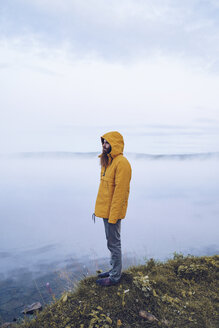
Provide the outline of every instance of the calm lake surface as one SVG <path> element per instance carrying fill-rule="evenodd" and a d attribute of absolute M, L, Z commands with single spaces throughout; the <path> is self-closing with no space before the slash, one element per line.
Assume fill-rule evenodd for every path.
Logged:
<path fill-rule="evenodd" d="M 52 154 L 46 155 L 39 154 L 35 156 L 22 155 L 9 158 L 2 158 L 0 165 L 0 225 L 1 229 L 0 246 L 0 281 L 19 279 L 26 272 L 31 273 L 31 280 L 64 267 L 72 260 L 72 269 L 74 264 L 80 262 L 82 268 L 95 264 L 97 269 L 101 261 L 98 259 L 106 259 L 109 255 L 106 245 L 102 220 L 97 217 L 95 225 L 91 218 L 94 208 L 96 196 L 98 190 L 100 169 L 97 154 L 65 155 Z M 132 166 L 132 176 L 130 197 L 126 220 L 122 220 L 122 244 L 124 263 L 129 263 L 130 258 L 134 260 L 133 264 L 140 263 L 149 258 L 166 259 L 172 256 L 174 252 L 181 252 L 185 254 L 204 255 L 219 254 L 219 155 L 167 156 L 139 156 L 131 154 L 127 156 Z"/>

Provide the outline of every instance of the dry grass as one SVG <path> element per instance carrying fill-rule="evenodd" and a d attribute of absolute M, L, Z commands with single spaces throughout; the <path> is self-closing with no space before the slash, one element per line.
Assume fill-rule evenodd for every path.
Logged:
<path fill-rule="evenodd" d="M 45 308 L 42 312 L 37 314 L 35 318 L 15 327 L 24 328 L 93 328 L 101 327 L 105 328 L 122 327 L 165 327 L 176 328 L 180 327 L 187 328 L 219 328 L 219 256 L 205 257 L 198 257 L 175 255 L 173 259 L 163 263 L 150 260 L 144 265 L 132 267 L 125 271 L 119 284 L 115 286 L 107 287 L 103 287 L 97 286 L 95 282 L 96 277 L 89 277 L 82 280 L 80 282 L 73 292 L 64 293 L 61 298 Z M 153 314 L 159 320 L 151 322 L 139 316 L 139 310 L 143 310 Z"/>

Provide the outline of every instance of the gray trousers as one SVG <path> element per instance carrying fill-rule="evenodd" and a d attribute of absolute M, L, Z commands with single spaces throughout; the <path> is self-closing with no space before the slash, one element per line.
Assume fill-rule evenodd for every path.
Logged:
<path fill-rule="evenodd" d="M 118 220 L 116 224 L 114 224 L 108 223 L 108 219 L 103 219 L 104 224 L 106 237 L 107 241 L 107 246 L 111 254 L 111 259 L 110 263 L 112 267 L 110 271 L 109 272 L 110 279 L 114 282 L 118 282 L 120 280 L 121 276 L 122 266 L 121 245 L 121 240 L 120 236 L 121 228 L 121 219 Z"/>

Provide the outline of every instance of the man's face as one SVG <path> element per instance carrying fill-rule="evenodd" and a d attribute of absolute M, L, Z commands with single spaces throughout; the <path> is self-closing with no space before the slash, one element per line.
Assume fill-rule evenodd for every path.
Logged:
<path fill-rule="evenodd" d="M 102 146 L 103 148 L 103 153 L 107 154 L 108 153 L 111 151 L 111 147 L 109 143 L 104 139 L 103 142 Z"/>

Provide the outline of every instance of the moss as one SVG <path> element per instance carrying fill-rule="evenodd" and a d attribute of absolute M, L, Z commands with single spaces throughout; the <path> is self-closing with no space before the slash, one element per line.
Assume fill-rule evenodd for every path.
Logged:
<path fill-rule="evenodd" d="M 215 328 L 219 326 L 219 256 L 207 257 L 196 257 L 190 256 L 184 257 L 181 255 L 175 254 L 174 258 L 164 263 L 156 262 L 152 259 L 144 265 L 133 267 L 123 273 L 120 284 L 113 286 L 104 288 L 96 285 L 95 281 L 97 277 L 89 277 L 81 281 L 75 291 L 71 293 L 64 293 L 62 297 L 52 305 L 48 305 L 42 312 L 37 314 L 33 320 L 27 321 L 16 327 L 25 328 L 93 328 L 101 327 L 105 328 L 124 327 L 160 327 Z M 139 316 L 139 310 L 144 310 L 154 315 L 159 321 L 150 322 Z"/>

